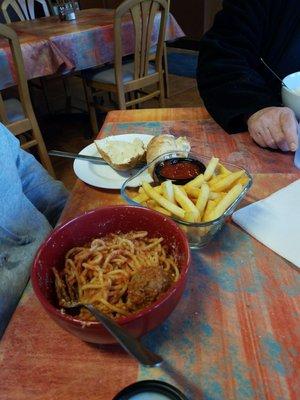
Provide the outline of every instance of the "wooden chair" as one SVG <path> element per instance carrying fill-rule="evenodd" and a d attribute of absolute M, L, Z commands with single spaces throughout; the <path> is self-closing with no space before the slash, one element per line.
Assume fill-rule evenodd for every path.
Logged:
<path fill-rule="evenodd" d="M 162 61 L 163 65 L 164 81 L 164 83 L 165 97 L 168 98 L 170 97 L 170 93 L 169 76 L 168 70 L 167 47 L 165 42 L 164 44 L 164 49 Z M 170 7 L 170 0 L 167 0 L 168 6 L 168 15 L 169 17 Z M 154 52 L 154 58 L 155 56 L 155 48 L 153 48 L 151 52 L 152 54 L 152 56 Z"/>
<path fill-rule="evenodd" d="M 22 144 L 22 148 L 29 149 L 35 146 L 37 148 L 41 162 L 51 175 L 54 176 L 54 171 L 45 146 L 32 106 L 27 82 L 25 74 L 21 50 L 18 38 L 15 32 L 6 25 L 0 24 L 0 37 L 6 38 L 9 42 L 12 54 L 14 67 L 15 67 L 16 78 L 20 100 L 16 99 L 3 100 L 2 96 L 0 91 L 0 121 L 16 136 L 21 135 L 25 138 L 27 140 Z M 27 135 L 22 135 L 22 134 L 29 132 L 31 133 Z"/>
<path fill-rule="evenodd" d="M 168 98 L 170 97 L 170 92 L 169 79 L 168 66 L 167 51 L 167 47 L 165 42 L 164 44 L 163 62 L 164 78 L 164 83 L 165 93 L 165 97 Z M 169 17 L 170 5 L 170 0 L 168 0 L 168 15 Z"/>
<path fill-rule="evenodd" d="M 168 10 L 168 5 L 167 0 L 124 0 L 115 11 L 114 24 L 114 37 L 115 55 L 114 68 L 103 70 L 88 70 L 84 76 L 84 84 L 86 96 L 92 128 L 94 133 L 98 133 L 98 127 L 95 108 L 107 111 L 108 109 L 102 106 L 95 101 L 96 97 L 104 93 L 103 91 L 117 94 L 118 109 L 124 109 L 135 106 L 140 103 L 155 97 L 159 97 L 160 107 L 164 107 L 164 96 L 165 98 L 162 60 L 164 48 L 166 25 Z M 123 65 L 122 46 L 122 17 L 130 15 L 134 26 L 134 36 L 135 46 L 134 61 Z M 154 24 L 154 19 L 159 10 L 161 14 L 158 40 L 153 55 L 153 43 L 151 43 L 151 36 Z M 141 90 L 151 85 L 155 85 L 156 89 L 150 93 L 145 93 Z M 149 60 L 154 60 L 154 64 L 150 63 Z"/>
<path fill-rule="evenodd" d="M 164 44 L 164 49 L 163 60 L 164 78 L 164 79 L 165 97 L 168 98 L 170 97 L 170 92 L 169 77 L 168 66 L 167 51 L 167 47 L 165 43 Z"/>
<path fill-rule="evenodd" d="M 49 16 L 50 14 L 48 6 L 46 0 L 4 0 L 1 5 L 1 9 L 3 13 L 6 23 L 11 23 L 11 20 L 8 11 L 10 7 L 14 10 L 18 17 L 21 21 L 28 20 L 33 20 L 37 17 L 35 16 L 34 3 L 36 2 L 41 4 L 45 16 Z"/>
<path fill-rule="evenodd" d="M 44 16 L 50 16 L 49 6 L 46 0 L 4 0 L 1 5 L 1 9 L 3 13 L 6 23 L 12 23 L 8 12 L 10 8 L 13 10 L 21 21 L 30 20 L 36 19 L 35 10 L 35 3 L 39 3 L 42 7 Z M 43 77 L 39 79 L 39 83 L 35 83 L 31 82 L 29 87 L 34 87 L 42 91 L 44 96 L 48 112 L 51 113 L 51 109 L 48 97 L 47 81 L 58 78 L 58 76 L 49 76 L 51 77 Z M 70 84 L 69 85 L 68 76 L 59 76 L 62 81 L 66 99 L 66 104 L 65 109 L 69 112 L 72 107 L 71 102 L 72 104 Z M 52 12 L 53 14 L 53 6 L 50 5 Z"/>

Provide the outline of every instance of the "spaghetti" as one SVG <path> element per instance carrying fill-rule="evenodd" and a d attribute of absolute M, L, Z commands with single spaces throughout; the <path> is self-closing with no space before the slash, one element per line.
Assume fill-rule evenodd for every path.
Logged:
<path fill-rule="evenodd" d="M 150 305 L 175 282 L 178 280 L 180 272 L 174 252 L 170 251 L 164 243 L 162 237 L 149 238 L 147 231 L 133 231 L 128 233 L 110 234 L 104 237 L 96 239 L 81 247 L 74 247 L 66 254 L 64 267 L 59 273 L 54 267 L 55 283 L 59 306 L 63 307 L 70 303 L 92 304 L 102 312 L 113 319 L 128 315 Z M 80 319 L 87 321 L 94 320 L 88 311 L 82 307 L 79 315 Z"/>

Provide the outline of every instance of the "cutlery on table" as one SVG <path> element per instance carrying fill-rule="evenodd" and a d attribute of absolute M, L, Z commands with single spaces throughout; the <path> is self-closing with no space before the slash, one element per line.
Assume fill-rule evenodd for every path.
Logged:
<path fill-rule="evenodd" d="M 111 334 L 118 342 L 123 348 L 126 351 L 138 361 L 138 362 L 147 367 L 155 367 L 160 365 L 164 360 L 158 355 L 152 352 L 143 345 L 138 339 L 134 337 L 115 322 L 111 319 L 106 316 L 91 304 L 87 304 L 68 302 L 64 302 L 60 304 L 63 308 L 72 310 L 76 311 L 83 307 L 87 309 Z"/>
<path fill-rule="evenodd" d="M 101 157 L 85 155 L 81 154 L 63 151 L 56 150 L 52 150 L 48 152 L 48 155 L 53 156 L 61 157 L 64 158 L 77 159 L 85 161 L 88 161 L 99 165 L 103 165 L 110 166 L 112 169 L 113 167 L 102 158 Z M 140 163 L 128 169 L 140 168 L 140 167 L 144 166 L 145 163 Z"/>
<path fill-rule="evenodd" d="M 65 158 L 78 159 L 88 161 L 99 164 L 104 165 L 108 165 L 108 163 L 103 159 L 99 157 L 95 156 L 91 156 L 74 153 L 62 151 L 54 150 L 52 150 L 47 153 L 52 156 L 56 156 Z"/>

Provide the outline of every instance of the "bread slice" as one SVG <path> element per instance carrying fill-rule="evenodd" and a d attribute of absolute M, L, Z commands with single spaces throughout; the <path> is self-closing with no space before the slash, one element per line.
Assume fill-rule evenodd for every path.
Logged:
<path fill-rule="evenodd" d="M 176 139 L 176 144 L 177 150 L 188 152 L 190 152 L 191 148 L 191 146 L 190 144 L 185 136 L 181 136 Z"/>
<path fill-rule="evenodd" d="M 191 149 L 190 144 L 187 139 L 183 136 L 176 139 L 173 135 L 165 134 L 161 134 L 163 135 L 156 136 L 150 141 L 147 147 L 147 152 L 146 156 L 147 160 L 147 164 L 151 163 L 154 159 L 163 154 L 169 152 L 176 152 L 176 151 L 189 153 Z M 154 167 L 153 164 L 149 169 L 149 173 L 152 175 Z"/>
<path fill-rule="evenodd" d="M 135 139 L 131 142 L 128 142 L 116 140 L 112 140 L 108 141 L 105 139 L 101 140 L 98 140 L 94 142 L 101 156 L 110 166 L 116 170 L 123 171 L 129 170 L 133 168 L 138 164 L 145 160 L 145 154 L 146 150 L 143 142 L 139 139 Z"/>

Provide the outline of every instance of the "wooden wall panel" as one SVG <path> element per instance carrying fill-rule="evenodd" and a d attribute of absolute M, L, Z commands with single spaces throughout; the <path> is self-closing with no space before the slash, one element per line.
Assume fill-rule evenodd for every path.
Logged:
<path fill-rule="evenodd" d="M 115 8 L 123 1 L 121 0 L 81 0 L 80 3 L 82 9 L 93 8 Z"/>
<path fill-rule="evenodd" d="M 170 6 L 170 10 L 183 30 L 186 35 L 191 38 L 195 39 L 199 39 L 203 33 L 204 21 L 204 12 L 203 14 L 205 0 L 171 0 Z"/>

